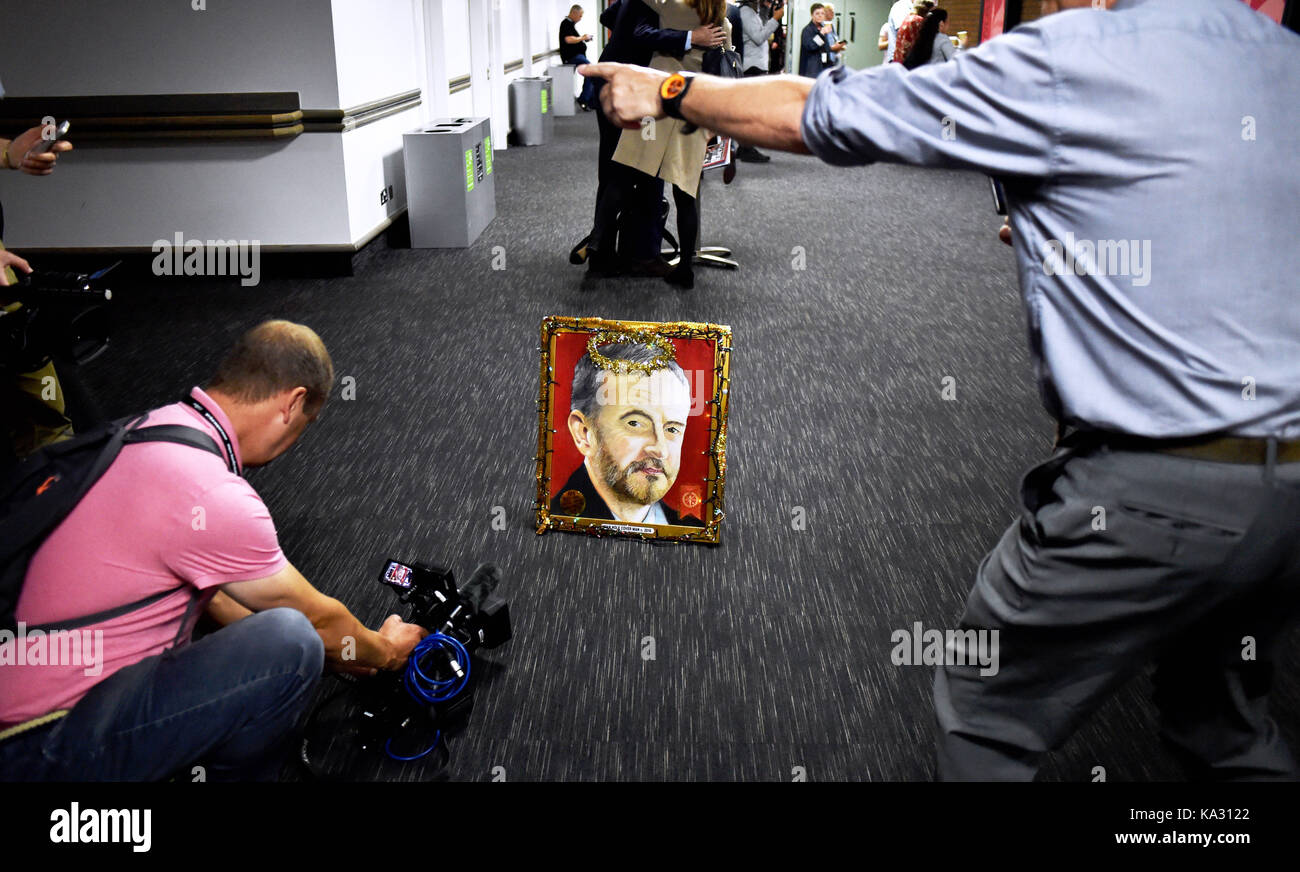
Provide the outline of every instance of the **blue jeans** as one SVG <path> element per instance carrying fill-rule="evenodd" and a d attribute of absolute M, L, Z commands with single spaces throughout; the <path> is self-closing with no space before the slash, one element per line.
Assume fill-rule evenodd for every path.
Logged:
<path fill-rule="evenodd" d="M 179 780 L 198 780 L 192 766 L 202 766 L 204 780 L 272 780 L 278 775 L 295 728 L 321 676 L 324 660 L 324 644 L 308 619 L 295 609 L 277 608 L 254 614 L 196 642 L 152 656 L 117 672 L 91 689 L 63 719 L 0 742 L 0 780 L 41 781 L 159 781 L 175 775 Z"/>
<path fill-rule="evenodd" d="M 584 77 L 583 87 L 579 97 L 579 101 L 589 106 L 594 106 L 596 97 L 596 79 Z M 576 56 L 567 63 L 576 66 L 591 63 L 583 53 Z"/>

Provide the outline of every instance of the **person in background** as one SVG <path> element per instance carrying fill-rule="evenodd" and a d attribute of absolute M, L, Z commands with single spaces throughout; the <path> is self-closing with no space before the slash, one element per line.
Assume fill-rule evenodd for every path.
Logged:
<path fill-rule="evenodd" d="M 832 64 L 829 61 L 829 46 L 824 32 L 825 22 L 824 3 L 813 3 L 810 9 L 810 21 L 803 29 L 801 36 L 799 74 L 804 77 L 815 78 Z"/>
<path fill-rule="evenodd" d="M 7 465 L 47 444 L 69 438 L 73 435 L 73 425 L 64 401 L 63 387 L 53 361 L 37 370 L 6 377 L 0 386 L 0 467 Z M 0 138 L 0 170 L 19 171 L 36 177 L 52 174 L 59 155 L 72 149 L 72 144 L 65 140 L 56 140 L 48 151 L 37 152 L 37 147 L 53 136 L 52 125 L 38 125 L 27 130 L 11 140 Z M 18 282 L 18 273 L 29 274 L 33 270 L 25 259 L 5 249 L 3 242 L 4 214 L 0 203 L 0 317 L 17 312 L 23 304 L 9 301 L 3 289 Z M 54 385 L 53 398 L 46 392 L 49 385 Z M 0 99 L 4 92 L 0 85 Z"/>
<path fill-rule="evenodd" d="M 778 6 L 769 20 L 764 23 L 758 10 L 759 0 L 741 0 L 739 7 L 739 18 L 742 30 L 741 38 L 735 40 L 738 46 L 744 46 L 741 52 L 744 77 L 767 75 L 769 63 L 768 40 L 777 32 L 784 15 L 784 6 Z M 751 162 L 768 162 L 771 158 L 751 145 L 737 143 L 736 159 Z"/>
<path fill-rule="evenodd" d="M 887 21 L 881 28 L 878 37 L 877 47 L 882 53 L 882 64 L 890 63 L 891 57 L 889 51 L 891 36 L 890 26 Z"/>
<path fill-rule="evenodd" d="M 914 5 L 912 14 L 903 23 L 899 29 L 892 58 L 894 62 L 902 63 L 914 44 L 925 21 L 925 16 L 938 5 L 934 0 L 919 0 Z"/>
<path fill-rule="evenodd" d="M 569 261 L 577 266 L 587 262 L 589 273 L 598 276 L 664 277 L 671 269 L 660 254 L 661 236 L 660 205 L 663 198 L 662 181 L 616 163 L 612 158 L 622 136 L 619 127 L 611 123 L 596 103 L 599 135 L 598 184 L 592 231 L 570 251 Z M 647 65 L 656 53 L 680 56 L 694 47 L 712 48 L 724 45 L 726 35 L 721 27 L 702 25 L 690 31 L 662 28 L 658 4 L 641 0 L 616 0 L 602 12 L 599 22 L 611 31 L 600 60 Z M 603 84 L 597 79 L 597 101 Z"/>
<path fill-rule="evenodd" d="M 593 38 L 592 34 L 579 35 L 576 25 L 584 16 L 583 7 L 575 4 L 571 8 L 569 14 L 561 21 L 559 33 L 561 63 L 578 66 L 590 63 L 585 54 L 585 44 Z M 596 83 L 590 79 L 584 79 L 582 91 L 577 104 L 585 111 L 592 111 L 595 107 Z"/>
<path fill-rule="evenodd" d="M 779 74 L 785 71 L 788 29 L 783 20 L 781 25 L 769 40 L 768 51 L 769 55 L 768 74 L 773 75 Z M 774 15 L 777 8 L 782 9 L 784 18 L 784 9 L 787 4 L 786 0 L 764 0 L 765 4 Z"/>
<path fill-rule="evenodd" d="M 955 56 L 959 50 L 948 35 L 948 12 L 941 8 L 934 8 L 928 15 L 912 48 L 903 62 L 906 69 L 913 70 L 925 64 L 946 62 Z"/>
<path fill-rule="evenodd" d="M 887 45 L 880 46 L 885 52 L 882 64 L 890 63 L 893 59 L 898 31 L 906 19 L 912 14 L 915 4 L 915 0 L 896 0 L 888 13 L 887 19 L 882 30 L 887 36 Z"/>
<path fill-rule="evenodd" d="M 656 122 L 653 137 L 644 137 L 642 129 L 624 130 L 613 156 L 613 160 L 654 179 L 671 182 L 676 207 L 681 261 L 664 276 L 667 283 L 689 290 L 694 286 L 693 261 L 699 234 L 699 210 L 697 197 L 709 135 L 705 129 L 689 128 L 678 120 L 666 119 Z M 661 25 L 669 29 L 692 30 L 698 27 L 722 27 L 723 35 L 720 45 L 732 45 L 730 25 L 725 16 L 726 0 L 667 0 L 662 3 L 655 2 Z M 680 58 L 672 53 L 656 52 L 650 64 L 651 68 L 668 73 L 683 71 L 701 73 L 706 46 L 693 44 Z"/>
<path fill-rule="evenodd" d="M 843 60 L 843 54 L 847 48 L 847 42 L 841 39 L 834 28 L 835 17 L 836 13 L 833 4 L 828 3 L 823 6 L 823 13 L 825 21 L 824 32 L 830 47 L 830 56 L 831 66 L 839 65 Z"/>

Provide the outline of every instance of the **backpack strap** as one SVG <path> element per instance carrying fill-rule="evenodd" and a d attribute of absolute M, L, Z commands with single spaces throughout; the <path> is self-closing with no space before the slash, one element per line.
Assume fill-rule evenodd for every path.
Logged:
<path fill-rule="evenodd" d="M 72 630 L 109 620 L 145 607 L 159 601 L 165 597 L 178 592 L 181 588 L 177 587 L 157 592 L 137 601 L 109 609 L 86 616 L 67 620 L 26 627 L 27 632 L 38 630 L 45 632 Z M 187 608 L 187 620 L 189 613 Z"/>
<path fill-rule="evenodd" d="M 142 420 L 142 416 L 127 423 L 120 437 L 124 444 L 152 442 L 170 442 L 208 451 L 226 460 L 221 450 L 209 435 L 197 429 L 182 425 L 157 425 L 141 428 L 136 425 Z M 109 620 L 146 607 L 182 589 L 183 586 L 160 591 L 136 601 L 82 617 L 28 627 L 27 631 L 38 630 L 45 632 L 72 630 Z M 173 645 L 179 644 L 179 634 L 188 622 L 198 597 L 192 596 L 182 619 L 181 628 Z"/>
<path fill-rule="evenodd" d="M 155 425 L 147 427 L 132 429 L 125 435 L 124 443 L 165 442 L 185 445 L 210 452 L 226 461 L 225 455 L 209 435 L 195 428 L 183 425 Z"/>

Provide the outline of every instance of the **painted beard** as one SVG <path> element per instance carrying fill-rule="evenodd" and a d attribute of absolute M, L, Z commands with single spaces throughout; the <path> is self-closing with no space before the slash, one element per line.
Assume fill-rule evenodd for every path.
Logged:
<path fill-rule="evenodd" d="M 675 480 L 676 470 L 668 470 L 665 462 L 651 459 L 636 461 L 621 469 L 608 454 L 602 444 L 598 448 L 597 463 L 601 476 L 609 488 L 621 496 L 642 505 L 650 505 L 661 499 Z M 660 469 L 661 475 L 648 477 L 640 472 L 648 468 Z"/>

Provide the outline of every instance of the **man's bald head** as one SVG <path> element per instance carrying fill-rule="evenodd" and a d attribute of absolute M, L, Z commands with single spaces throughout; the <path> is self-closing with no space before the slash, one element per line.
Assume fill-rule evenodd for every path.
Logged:
<path fill-rule="evenodd" d="M 205 390 L 216 390 L 242 403 L 258 403 L 280 393 L 299 387 L 306 388 L 305 409 L 309 415 L 319 411 L 331 391 L 334 379 L 332 362 L 323 342 L 315 332 L 306 326 L 285 320 L 269 320 L 257 325 L 243 334 L 223 360 Z"/>

